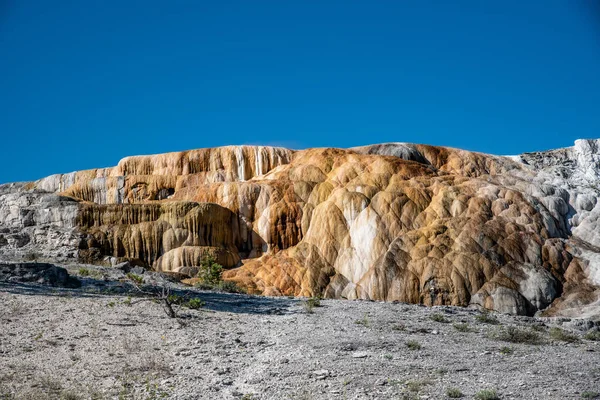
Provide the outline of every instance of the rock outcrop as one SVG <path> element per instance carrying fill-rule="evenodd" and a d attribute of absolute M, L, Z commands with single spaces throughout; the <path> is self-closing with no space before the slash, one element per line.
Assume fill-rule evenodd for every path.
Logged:
<path fill-rule="evenodd" d="M 531 314 L 543 309 L 552 314 L 592 314 L 599 307 L 600 263 L 600 140 L 579 140 L 572 148 L 504 157 L 434 146 L 394 143 L 347 149 L 326 148 L 297 151 L 263 146 L 236 146 L 124 158 L 116 167 L 55 175 L 33 182 L 0 186 L 0 253 L 5 259 L 27 256 L 35 249 L 47 260 L 80 259 L 87 262 L 134 261 L 154 269 L 192 275 L 207 253 L 214 256 L 228 269 L 224 276 L 253 292 L 269 295 L 325 296 L 433 304 L 472 305 L 515 314 Z"/>

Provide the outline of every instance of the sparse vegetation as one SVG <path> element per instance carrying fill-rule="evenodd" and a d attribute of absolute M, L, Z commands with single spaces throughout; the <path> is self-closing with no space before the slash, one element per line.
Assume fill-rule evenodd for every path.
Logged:
<path fill-rule="evenodd" d="M 544 343 L 543 339 L 538 332 L 531 330 L 527 330 L 518 328 L 514 326 L 509 326 L 504 329 L 500 329 L 496 331 L 491 333 L 490 336 L 493 339 L 514 343 L 520 343 L 534 345 L 538 345 Z"/>
<path fill-rule="evenodd" d="M 320 307 L 321 306 L 320 301 L 320 297 L 310 297 L 302 302 L 303 308 L 305 312 L 311 314 L 314 312 L 314 308 L 316 307 Z"/>
<path fill-rule="evenodd" d="M 586 340 L 595 341 L 600 341 L 600 331 L 588 331 L 584 336 L 584 337 Z"/>
<path fill-rule="evenodd" d="M 314 304 L 310 302 L 307 300 L 303 300 L 302 303 L 301 303 L 305 313 L 310 314 L 314 313 Z"/>
<path fill-rule="evenodd" d="M 429 318 L 433 321 L 441 323 L 446 323 L 451 322 L 441 314 L 439 313 L 435 313 L 431 315 L 430 316 Z"/>
<path fill-rule="evenodd" d="M 409 340 L 404 344 L 411 350 L 417 350 L 421 349 L 421 347 L 420 343 L 414 340 Z"/>
<path fill-rule="evenodd" d="M 600 394 L 599 392 L 591 391 L 585 391 L 581 393 L 581 398 L 584 399 L 595 399 L 600 398 Z"/>
<path fill-rule="evenodd" d="M 144 282 L 144 280 L 142 276 L 129 272 L 131 273 L 127 273 L 126 277 L 133 282 L 138 285 L 142 285 Z"/>
<path fill-rule="evenodd" d="M 505 355 L 509 355 L 513 353 L 514 351 L 514 349 L 510 347 L 506 346 L 504 346 L 500 348 L 499 353 Z"/>
<path fill-rule="evenodd" d="M 356 319 L 355 324 L 364 326 L 365 327 L 369 327 L 370 323 L 369 322 L 368 315 L 365 313 L 362 319 L 357 320 Z"/>
<path fill-rule="evenodd" d="M 447 388 L 446 391 L 446 396 L 450 398 L 461 398 L 464 396 L 462 392 L 457 388 Z"/>
<path fill-rule="evenodd" d="M 482 313 L 477 315 L 476 316 L 475 318 L 477 322 L 496 325 L 500 323 L 496 316 L 486 311 Z"/>
<path fill-rule="evenodd" d="M 243 288 L 239 287 L 235 282 L 231 281 L 222 281 L 218 284 L 217 288 L 222 291 L 230 293 L 234 293 L 245 294 L 248 292 Z"/>
<path fill-rule="evenodd" d="M 91 274 L 90 270 L 86 268 L 79 268 L 78 273 L 80 276 L 85 277 L 90 276 Z"/>
<path fill-rule="evenodd" d="M 457 331 L 465 333 L 467 332 L 471 332 L 474 330 L 466 323 L 456 323 L 452 325 Z"/>
<path fill-rule="evenodd" d="M 421 391 L 424 387 L 424 386 L 432 384 L 432 381 L 429 379 L 424 379 L 420 380 L 410 380 L 406 382 L 406 386 L 409 391 L 417 393 Z"/>
<path fill-rule="evenodd" d="M 485 389 L 480 391 L 475 395 L 475 399 L 478 400 L 498 400 L 500 399 L 496 391 L 497 390 L 489 389 Z"/>
<path fill-rule="evenodd" d="M 551 338 L 555 340 L 562 341 L 570 343 L 574 343 L 579 341 L 580 340 L 577 336 L 562 329 L 555 327 L 551 328 L 549 333 Z"/>

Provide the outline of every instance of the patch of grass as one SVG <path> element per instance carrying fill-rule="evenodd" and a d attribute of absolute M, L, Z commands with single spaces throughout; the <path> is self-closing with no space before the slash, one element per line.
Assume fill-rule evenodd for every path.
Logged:
<path fill-rule="evenodd" d="M 446 323 L 451 322 L 441 314 L 439 313 L 435 313 L 431 315 L 430 316 L 429 318 L 433 321 L 441 323 Z"/>
<path fill-rule="evenodd" d="M 365 327 L 369 327 L 370 323 L 369 322 L 368 315 L 365 313 L 362 319 L 357 320 L 356 319 L 355 324 L 364 326 Z"/>
<path fill-rule="evenodd" d="M 414 340 L 409 340 L 404 344 L 411 350 L 420 350 L 422 347 L 419 342 L 418 342 Z"/>
<path fill-rule="evenodd" d="M 480 323 L 491 324 L 495 325 L 499 324 L 499 321 L 496 316 L 488 312 L 484 312 L 475 316 L 476 321 Z"/>
<path fill-rule="evenodd" d="M 400 323 L 392 326 L 391 329 L 397 331 L 406 331 L 406 326 L 404 324 Z"/>
<path fill-rule="evenodd" d="M 595 341 L 600 341 L 600 331 L 588 331 L 584 336 L 584 337 L 586 340 Z"/>
<path fill-rule="evenodd" d="M 384 358 L 388 360 L 392 360 L 393 358 L 394 357 L 390 354 L 386 354 L 385 353 Z"/>
<path fill-rule="evenodd" d="M 467 323 L 456 323 L 452 325 L 457 331 L 465 333 L 470 332 L 474 331 L 473 330 Z"/>
<path fill-rule="evenodd" d="M 549 333 L 551 338 L 555 340 L 571 343 L 579 342 L 580 338 L 575 335 L 564 330 L 556 327 L 552 328 L 551 328 Z"/>
<path fill-rule="evenodd" d="M 111 308 L 113 308 L 115 305 L 116 304 L 115 301 L 111 301 L 107 303 L 107 306 Z"/>
<path fill-rule="evenodd" d="M 584 399 L 595 399 L 600 398 L 600 393 L 593 391 L 585 391 L 581 393 L 581 398 Z"/>
<path fill-rule="evenodd" d="M 475 399 L 478 400 L 499 400 L 500 398 L 497 393 L 496 390 L 492 389 L 485 389 L 480 391 L 475 395 Z"/>
<path fill-rule="evenodd" d="M 514 343 L 519 343 L 533 345 L 537 345 L 545 343 L 543 339 L 539 333 L 532 330 L 527 330 L 518 328 L 514 326 L 509 326 L 504 329 L 500 329 L 495 332 L 490 334 L 490 338 L 497 340 Z"/>
<path fill-rule="evenodd" d="M 80 276 L 84 277 L 89 276 L 91 275 L 91 271 L 89 269 L 85 268 L 79 268 L 78 273 Z"/>
<path fill-rule="evenodd" d="M 500 348 L 499 353 L 505 355 L 509 355 L 513 353 L 514 351 L 514 349 L 512 347 L 504 346 Z"/>
<path fill-rule="evenodd" d="M 446 389 L 446 396 L 450 398 L 460 398 L 464 397 L 463 393 L 457 388 L 452 388 L 452 387 Z"/>

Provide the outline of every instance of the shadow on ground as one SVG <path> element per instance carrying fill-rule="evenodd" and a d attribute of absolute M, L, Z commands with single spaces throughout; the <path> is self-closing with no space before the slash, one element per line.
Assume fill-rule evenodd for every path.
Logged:
<path fill-rule="evenodd" d="M 189 298 L 198 298 L 205 302 L 203 309 L 220 312 L 281 315 L 295 313 L 292 309 L 298 303 L 298 299 L 268 297 L 220 292 L 204 291 L 191 288 L 181 288 L 171 288 L 172 293 Z M 0 282 L 0 292 L 22 295 L 41 296 L 72 297 L 101 298 L 110 296 L 133 297 L 144 297 L 131 285 L 121 282 L 112 282 L 108 286 L 106 282 L 87 278 L 82 280 L 83 284 L 81 288 L 73 289 L 35 284 L 4 282 Z M 146 286 L 143 289 L 153 289 L 158 287 Z"/>

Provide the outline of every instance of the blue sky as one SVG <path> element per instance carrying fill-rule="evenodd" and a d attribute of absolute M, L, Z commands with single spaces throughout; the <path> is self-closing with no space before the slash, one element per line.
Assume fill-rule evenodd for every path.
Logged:
<path fill-rule="evenodd" d="M 469 1 L 310 1 L 34 1 L 0 0 L 0 182 L 36 179 L 54 173 L 114 165 L 124 156 L 235 144 L 280 145 L 295 148 L 332 146 L 342 147 L 394 141 L 436 144 L 506 155 L 571 145 L 576 138 L 600 138 L 600 7 L 591 6 L 595 0 Z"/>

